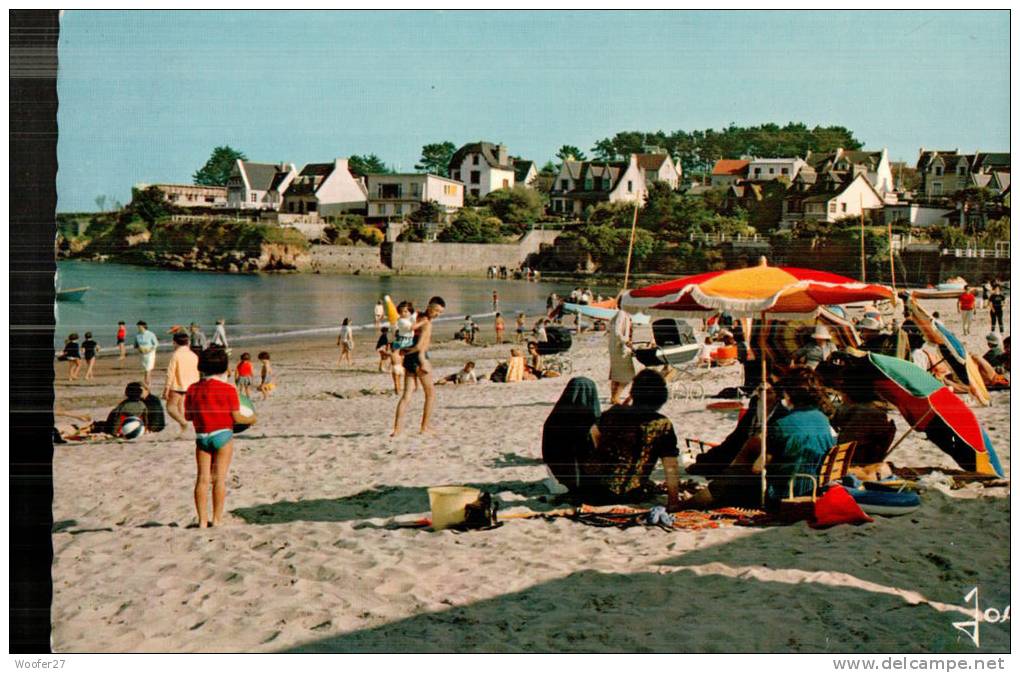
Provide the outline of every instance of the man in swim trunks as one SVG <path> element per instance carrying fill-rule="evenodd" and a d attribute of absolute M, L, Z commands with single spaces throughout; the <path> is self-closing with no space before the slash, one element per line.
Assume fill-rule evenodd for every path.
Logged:
<path fill-rule="evenodd" d="M 134 348 L 139 351 L 141 358 L 141 363 L 144 373 L 143 384 L 147 389 L 151 389 L 151 373 L 155 366 L 156 360 L 156 350 L 158 346 L 158 340 L 155 334 L 148 330 L 146 322 L 138 320 L 137 325 L 138 332 L 135 337 L 134 344 Z"/>
<path fill-rule="evenodd" d="M 198 368 L 199 356 L 194 353 L 189 346 L 190 340 L 188 334 L 182 331 L 174 334 L 173 339 L 175 349 L 170 359 L 166 373 L 166 380 L 162 397 L 166 402 L 167 413 L 179 424 L 182 433 L 187 429 L 187 423 L 185 416 L 185 396 L 189 387 L 200 380 L 200 374 Z"/>
<path fill-rule="evenodd" d="M 425 399 L 420 432 L 425 433 L 430 429 L 428 424 L 431 413 L 435 392 L 431 374 L 431 366 L 428 361 L 427 354 L 431 341 L 432 322 L 445 311 L 445 302 L 441 297 L 435 296 L 430 299 L 426 310 L 415 325 L 415 335 L 411 347 L 402 350 L 403 364 L 405 370 L 404 391 L 397 406 L 392 436 L 396 436 L 400 433 L 402 419 L 413 392 L 413 381 L 420 381 L 425 394 Z"/>
<path fill-rule="evenodd" d="M 227 474 L 231 461 L 233 449 L 232 437 L 235 424 L 255 424 L 256 415 L 244 416 L 240 415 L 240 402 L 236 388 L 225 380 L 229 364 L 229 357 L 224 349 L 214 348 L 203 352 L 199 358 L 198 368 L 202 379 L 188 387 L 185 398 L 185 419 L 194 423 L 196 434 L 196 454 L 197 475 L 194 493 L 199 528 L 208 527 L 209 521 L 207 504 L 209 489 L 211 481 L 213 502 L 212 523 L 215 527 L 221 524 L 225 503 Z"/>

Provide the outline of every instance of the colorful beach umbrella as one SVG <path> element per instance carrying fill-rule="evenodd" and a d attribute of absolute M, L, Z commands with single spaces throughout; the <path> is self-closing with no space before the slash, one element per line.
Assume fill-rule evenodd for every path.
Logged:
<path fill-rule="evenodd" d="M 677 317 L 704 317 L 708 312 L 725 311 L 737 317 L 755 316 L 764 313 L 779 319 L 814 317 L 826 305 L 894 299 L 893 291 L 885 286 L 864 283 L 842 276 L 822 271 L 790 267 L 772 267 L 763 263 L 758 266 L 735 270 L 710 272 L 631 290 L 622 295 L 620 305 L 624 310 Z"/>
<path fill-rule="evenodd" d="M 935 320 L 916 300 L 912 292 L 905 296 L 905 305 L 911 318 L 929 342 L 937 345 L 944 360 L 963 384 L 967 386 L 972 396 L 983 405 L 990 405 L 990 397 L 975 359 L 951 330 L 939 321 Z"/>
<path fill-rule="evenodd" d="M 705 317 L 711 312 L 724 311 L 736 317 L 761 317 L 762 325 L 768 326 L 767 317 L 778 319 L 804 319 L 817 317 L 825 306 L 895 299 L 894 291 L 886 286 L 861 283 L 850 278 L 827 272 L 793 267 L 770 267 L 764 257 L 758 266 L 740 269 L 704 273 L 627 291 L 620 298 L 620 309 L 633 313 L 672 317 Z M 764 412 L 767 405 L 761 404 L 761 478 L 762 500 L 764 504 L 767 484 L 765 464 L 767 437 L 767 418 Z M 759 353 L 767 353 L 766 329 L 759 329 Z M 766 382 L 766 357 L 760 357 L 762 388 Z"/>
<path fill-rule="evenodd" d="M 877 394 L 895 406 L 914 429 L 924 432 L 930 440 L 955 460 L 963 469 L 989 475 L 1004 476 L 1000 462 L 989 438 L 972 411 L 963 400 L 937 379 L 912 362 L 880 354 L 851 351 L 851 366 L 868 366 Z"/>

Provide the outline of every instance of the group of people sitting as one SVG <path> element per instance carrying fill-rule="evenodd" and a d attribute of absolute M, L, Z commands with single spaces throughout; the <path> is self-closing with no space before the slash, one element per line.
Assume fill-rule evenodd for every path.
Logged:
<path fill-rule="evenodd" d="M 591 504 L 649 502 L 663 490 L 651 481 L 651 474 L 660 461 L 664 470 L 668 509 L 760 505 L 761 457 L 759 395 L 752 398 L 750 406 L 726 440 L 699 456 L 686 473 L 708 477 L 708 484 L 681 501 L 678 439 L 671 421 L 659 411 L 668 399 L 667 385 L 659 373 L 647 368 L 634 377 L 628 403 L 614 405 L 602 414 L 596 384 L 583 376 L 571 379 L 544 425 L 541 456 L 553 477 L 567 490 L 572 501 Z M 833 406 L 818 374 L 810 367 L 796 366 L 769 385 L 767 404 L 767 505 L 775 506 L 792 491 L 795 496 L 810 493 L 813 482 L 796 474 L 817 474 L 825 456 L 838 443 L 855 441 L 854 469 L 861 478 L 881 478 L 890 474 L 884 460 L 894 439 L 895 427 L 869 385 L 851 381 L 840 387 L 847 391 L 841 405 Z"/>

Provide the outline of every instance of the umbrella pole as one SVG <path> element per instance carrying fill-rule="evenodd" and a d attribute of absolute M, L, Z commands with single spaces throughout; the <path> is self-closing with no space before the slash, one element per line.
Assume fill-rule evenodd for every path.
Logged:
<path fill-rule="evenodd" d="M 933 409 L 930 409 L 914 424 L 891 446 L 886 455 L 890 454 L 895 449 L 925 420 L 933 413 Z"/>
<path fill-rule="evenodd" d="M 761 452 L 761 504 L 765 506 L 767 489 L 766 468 L 766 444 L 768 411 L 767 410 L 767 388 L 766 355 L 765 351 L 767 331 L 764 311 L 761 315 L 761 324 L 759 334 L 759 358 L 761 362 L 761 391 L 759 399 L 760 422 L 761 428 L 760 442 Z"/>
<path fill-rule="evenodd" d="M 636 231 L 636 225 L 638 213 L 638 204 L 635 202 L 631 231 L 625 270 L 625 274 L 623 286 L 623 291 L 625 292 L 628 286 L 630 271 L 632 255 Z"/>

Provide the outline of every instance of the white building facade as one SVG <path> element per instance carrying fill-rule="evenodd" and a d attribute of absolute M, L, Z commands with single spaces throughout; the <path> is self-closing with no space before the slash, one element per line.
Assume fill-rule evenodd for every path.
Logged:
<path fill-rule="evenodd" d="M 448 216 L 463 207 L 465 185 L 459 181 L 431 174 L 369 174 L 367 178 L 368 204 L 367 215 L 371 218 L 403 218 L 418 210 L 424 203 L 432 201 L 439 205 Z"/>

